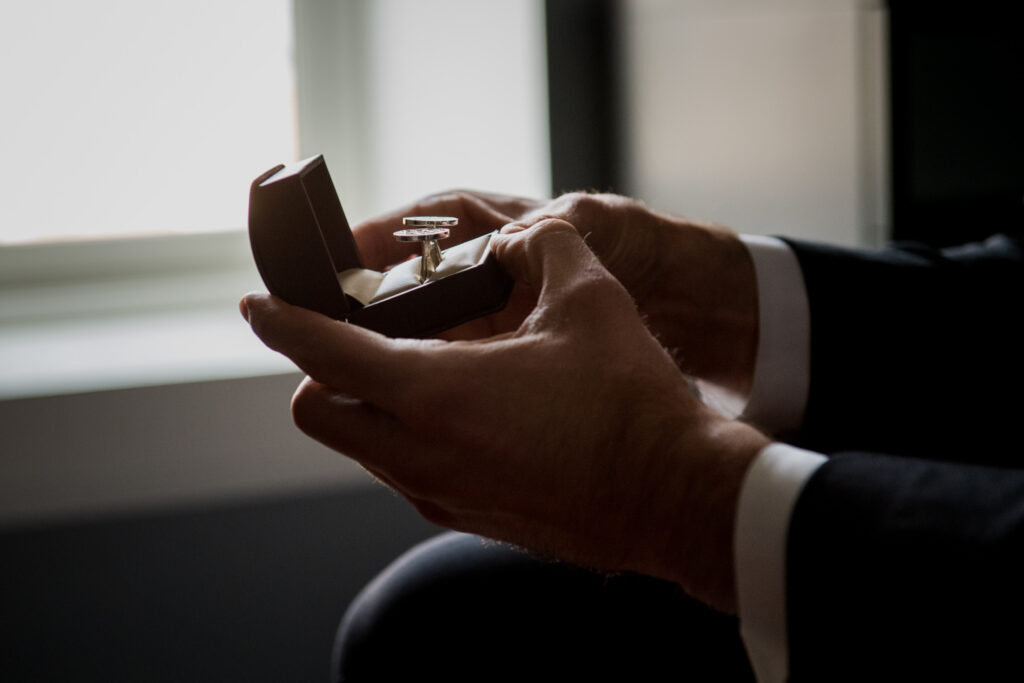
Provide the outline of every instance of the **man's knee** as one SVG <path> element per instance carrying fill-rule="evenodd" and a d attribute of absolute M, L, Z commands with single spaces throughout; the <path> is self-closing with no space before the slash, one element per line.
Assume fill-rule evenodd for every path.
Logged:
<path fill-rule="evenodd" d="M 660 676 L 668 670 L 689 671 L 692 680 L 749 680 L 749 670 L 734 620 L 714 612 L 684 595 L 676 585 L 646 577 L 604 575 L 560 563 L 538 560 L 516 549 L 464 534 L 447 533 L 420 544 L 396 560 L 360 593 L 348 610 L 338 631 L 334 656 L 334 680 L 352 681 L 423 677 L 432 673 L 445 680 L 562 677 L 609 679 Z"/>
<path fill-rule="evenodd" d="M 430 539 L 412 548 L 393 562 L 360 593 L 349 607 L 339 627 L 334 650 L 335 680 L 360 680 L 445 670 L 453 666 L 452 657 L 469 658 L 485 657 L 498 650 L 496 628 L 503 630 L 511 626 L 507 591 L 525 587 L 520 577 L 528 573 L 533 560 L 519 551 L 472 536 L 451 532 Z"/>

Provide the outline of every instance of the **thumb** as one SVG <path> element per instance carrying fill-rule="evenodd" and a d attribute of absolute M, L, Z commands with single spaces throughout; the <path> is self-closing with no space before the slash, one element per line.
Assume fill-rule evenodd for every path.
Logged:
<path fill-rule="evenodd" d="M 500 263 L 513 278 L 526 284 L 539 293 L 535 309 L 528 319 L 531 325 L 544 321 L 548 325 L 556 322 L 597 326 L 606 324 L 610 314 L 619 311 L 636 313 L 635 305 L 626 290 L 604 267 L 570 223 L 552 218 L 541 221 L 529 228 L 497 235 L 491 242 L 491 247 Z"/>
<path fill-rule="evenodd" d="M 581 278 L 598 271 L 604 271 L 598 259 L 587 246 L 573 225 L 563 220 L 548 218 L 526 228 L 516 227 L 515 231 L 503 232 L 492 238 L 490 248 L 508 274 L 514 278 L 542 292 L 560 291 Z"/>

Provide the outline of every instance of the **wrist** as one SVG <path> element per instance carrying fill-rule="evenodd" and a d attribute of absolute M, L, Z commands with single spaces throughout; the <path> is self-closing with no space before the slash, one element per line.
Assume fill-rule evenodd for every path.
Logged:
<path fill-rule="evenodd" d="M 665 219 L 660 231 L 659 261 L 656 268 L 658 285 L 645 302 L 638 302 L 648 318 L 649 324 L 665 345 L 676 354 L 679 365 L 688 374 L 723 387 L 739 396 L 747 396 L 751 388 L 755 367 L 758 339 L 758 294 L 754 265 L 748 250 L 735 233 L 722 227 L 701 225 L 677 219 Z"/>
<path fill-rule="evenodd" d="M 682 432 L 677 449 L 676 462 L 683 463 L 672 486 L 675 508 L 669 512 L 663 548 L 664 574 L 682 586 L 690 595 L 721 611 L 736 613 L 736 599 L 734 544 L 735 523 L 741 489 L 747 471 L 759 452 L 770 443 L 769 439 L 755 429 L 741 422 L 725 419 L 708 409 L 693 429 Z"/>

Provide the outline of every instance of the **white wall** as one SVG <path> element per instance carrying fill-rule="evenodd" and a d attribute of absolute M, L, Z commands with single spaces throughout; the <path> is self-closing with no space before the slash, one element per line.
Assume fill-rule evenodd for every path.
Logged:
<path fill-rule="evenodd" d="M 886 220 L 882 114 L 883 15 L 875 3 L 853 0 L 630 0 L 626 5 L 629 168 L 630 190 L 658 208 L 721 223 L 745 232 L 796 236 L 849 244 L 875 244 Z"/>
<path fill-rule="evenodd" d="M 369 158 L 374 179 L 374 206 L 381 211 L 432 193 L 459 186 L 529 196 L 547 196 L 550 187 L 543 5 L 539 0 L 375 0 L 370 4 L 369 99 Z"/>
<path fill-rule="evenodd" d="M 337 487 L 368 485 L 372 480 L 357 464 L 305 437 L 290 421 L 289 399 L 301 376 L 292 374 L 158 386 L 0 401 L 0 527 L 57 520 L 216 504 L 223 501 Z"/>
<path fill-rule="evenodd" d="M 539 0 L 352 0 L 296 0 L 301 156 L 324 153 L 350 221 L 356 222 L 435 192 L 464 187 L 531 196 L 546 196 L 550 183 L 543 3 Z"/>

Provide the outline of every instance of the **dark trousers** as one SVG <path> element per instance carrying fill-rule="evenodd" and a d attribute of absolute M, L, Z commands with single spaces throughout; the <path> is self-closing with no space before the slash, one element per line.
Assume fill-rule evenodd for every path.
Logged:
<path fill-rule="evenodd" d="M 687 597 L 675 584 L 635 575 L 607 575 L 535 558 L 519 550 L 465 534 L 447 533 L 420 544 L 392 563 L 353 601 L 338 630 L 332 674 L 335 681 L 404 680 L 611 680 L 754 681 L 740 638 L 736 619 L 718 613 Z"/>

